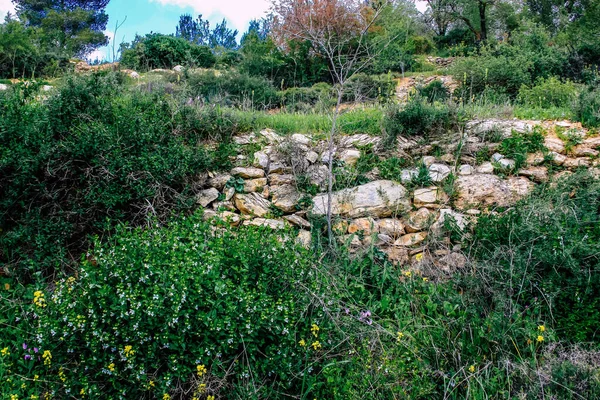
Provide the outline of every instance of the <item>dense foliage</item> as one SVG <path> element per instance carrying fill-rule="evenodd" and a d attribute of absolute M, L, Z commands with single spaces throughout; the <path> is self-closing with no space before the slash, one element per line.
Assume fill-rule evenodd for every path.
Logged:
<path fill-rule="evenodd" d="M 227 160 L 199 145 L 199 140 L 207 137 L 195 111 L 180 108 L 159 93 L 132 93 L 121 96 L 123 76 L 110 74 L 68 79 L 64 86 L 43 103 L 35 99 L 36 91 L 23 86 L 0 96 L 0 199 L 2 235 L 0 241 L 2 265 L 13 273 L 24 276 L 41 271 L 48 273 L 61 268 L 73 258 L 78 259 L 89 234 L 108 227 L 118 220 L 141 221 L 154 214 L 167 215 L 173 209 L 185 209 L 193 204 L 192 184 L 195 175 L 206 169 L 218 167 L 219 163 Z"/>

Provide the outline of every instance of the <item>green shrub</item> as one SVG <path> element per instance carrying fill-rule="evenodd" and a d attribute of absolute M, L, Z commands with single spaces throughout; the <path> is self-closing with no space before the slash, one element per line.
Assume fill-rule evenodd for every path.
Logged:
<path fill-rule="evenodd" d="M 254 77 L 233 71 L 222 72 L 210 71 L 204 72 L 192 73 L 187 76 L 187 81 L 190 93 L 194 97 L 199 97 L 209 104 L 219 104 L 227 106 L 231 106 L 249 108 L 267 109 L 277 105 L 279 101 L 277 92 L 271 82 L 264 78 Z"/>
<path fill-rule="evenodd" d="M 403 106 L 390 106 L 387 111 L 383 120 L 383 127 L 386 136 L 384 140 L 388 143 L 393 143 L 399 135 L 414 136 L 418 135 L 427 137 L 433 135 L 442 133 L 458 124 L 458 116 L 455 110 L 446 104 L 442 105 L 433 105 L 429 104 L 420 97 L 416 96 Z"/>
<path fill-rule="evenodd" d="M 543 129 L 537 125 L 531 132 L 521 132 L 513 131 L 510 137 L 503 140 L 500 144 L 498 151 L 503 155 L 515 161 L 515 169 L 518 170 L 524 165 L 527 158 L 527 154 L 546 150 L 544 143 L 544 136 Z"/>
<path fill-rule="evenodd" d="M 523 104 L 542 108 L 561 107 L 570 107 L 574 104 L 579 92 L 577 85 L 570 81 L 562 82 L 557 77 L 549 77 L 551 78 L 538 80 L 533 87 L 523 86 L 519 89 L 518 100 Z"/>
<path fill-rule="evenodd" d="M 531 197 L 504 214 L 487 216 L 480 218 L 475 234 L 474 254 L 482 263 L 480 267 L 483 281 L 489 285 L 482 300 L 491 301 L 501 293 L 506 293 L 506 299 L 499 299 L 497 304 L 512 310 L 539 309 L 544 318 L 552 318 L 558 337 L 569 342 L 592 341 L 598 343 L 598 326 L 600 322 L 600 258 L 600 182 L 587 172 L 581 172 L 552 186 L 543 186 Z"/>
<path fill-rule="evenodd" d="M 443 102 L 447 101 L 450 97 L 450 93 L 448 89 L 444 85 L 442 81 L 438 80 L 435 80 L 428 84 L 428 85 L 417 87 L 417 91 L 420 97 L 425 98 L 428 102 L 432 103 L 436 101 Z"/>
<path fill-rule="evenodd" d="M 589 127 L 600 127 L 600 88 L 589 88 L 589 90 L 584 90 L 580 95 L 576 110 L 577 119 L 582 122 L 583 125 Z"/>
<path fill-rule="evenodd" d="M 328 110 L 335 105 L 335 101 L 332 86 L 326 83 L 319 83 L 309 87 L 292 87 L 280 92 L 279 95 L 281 105 L 285 107 L 287 112 L 306 111 L 313 110 L 315 107 L 324 110 Z"/>
<path fill-rule="evenodd" d="M 401 180 L 401 175 L 402 169 L 406 168 L 409 164 L 409 162 L 403 158 L 390 157 L 381 161 L 378 165 L 381 177 L 385 179 L 399 181 Z"/>
<path fill-rule="evenodd" d="M 194 203 L 190 182 L 199 172 L 229 166 L 228 134 L 209 133 L 222 142 L 215 151 L 209 151 L 200 144 L 200 140 L 209 137 L 204 124 L 196 130 L 194 109 L 168 102 L 158 94 L 139 92 L 125 93 L 119 75 L 103 74 L 67 79 L 65 85 L 44 102 L 39 102 L 18 87 L 0 98 L 0 226 L 3 232 L 0 238 L 0 263 L 11 273 L 24 277 L 36 272 L 51 273 L 72 263 L 87 246 L 87 235 L 102 231 L 121 219 L 141 224 L 149 216 L 168 216 L 172 210 L 188 210 Z M 211 117 L 212 124 L 219 123 Z"/>
<path fill-rule="evenodd" d="M 372 101 L 387 102 L 394 96 L 395 92 L 396 84 L 391 74 L 375 75 L 369 75 L 364 73 L 360 73 L 353 76 L 347 83 L 344 88 L 343 100 L 350 102 L 363 102 Z"/>
<path fill-rule="evenodd" d="M 209 68 L 215 65 L 216 59 L 209 47 L 193 44 L 185 39 L 172 36 L 155 33 L 151 33 L 143 37 L 137 36 L 131 44 L 122 45 L 122 53 L 120 62 L 123 67 L 132 69 L 145 71 L 158 68 L 172 69 L 175 65 L 182 65 L 192 67 L 196 67 Z"/>

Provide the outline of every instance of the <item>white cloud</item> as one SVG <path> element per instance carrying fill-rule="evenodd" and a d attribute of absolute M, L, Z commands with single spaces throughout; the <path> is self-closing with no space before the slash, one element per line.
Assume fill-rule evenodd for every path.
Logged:
<path fill-rule="evenodd" d="M 223 15 L 233 27 L 241 32 L 245 31 L 250 20 L 263 17 L 270 7 L 270 0 L 150 0 L 163 5 L 172 5 L 182 7 L 192 7 L 196 13 L 202 14 L 205 19 L 213 19 Z"/>
<path fill-rule="evenodd" d="M 0 18 L 4 18 L 7 13 L 8 12 L 12 12 L 10 13 L 14 14 L 14 6 L 11 0 L 0 0 Z M 0 22 L 4 22 L 2 21 L 0 21 Z"/>

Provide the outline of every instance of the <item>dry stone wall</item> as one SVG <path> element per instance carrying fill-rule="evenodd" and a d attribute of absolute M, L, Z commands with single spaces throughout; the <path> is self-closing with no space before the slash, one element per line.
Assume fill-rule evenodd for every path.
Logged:
<path fill-rule="evenodd" d="M 600 176 L 600 137 L 574 123 L 507 120 L 482 120 L 469 122 L 465 131 L 433 140 L 422 146 L 422 140 L 401 138 L 395 150 L 378 150 L 380 159 L 388 157 L 403 157 L 413 161 L 413 165 L 403 169 L 394 177 L 383 179 L 376 165 L 365 175 L 369 182 L 335 191 L 329 197 L 326 191 L 329 174 L 326 164 L 331 156 L 344 170 L 351 171 L 369 147 L 377 149 L 381 138 L 364 135 L 342 136 L 336 138 L 335 150 L 331 155 L 323 137 L 297 134 L 285 137 L 270 130 L 235 137 L 241 153 L 236 159 L 237 166 L 225 174 L 210 174 L 205 188 L 197 193 L 197 203 L 205 209 L 205 218 L 225 220 L 233 226 L 260 226 L 272 229 L 296 228 L 299 243 L 309 247 L 314 218 L 325 217 L 330 200 L 336 238 L 357 251 L 375 246 L 393 262 L 448 273 L 467 264 L 459 246 L 451 243 L 447 229 L 450 223 L 456 232 L 467 234 L 472 226 L 482 214 L 502 211 L 530 193 L 536 185 L 571 173 L 578 168 L 589 168 Z M 515 169 L 516 162 L 497 152 L 499 141 L 518 132 L 527 132 L 540 125 L 545 131 L 544 142 L 547 151 L 528 155 L 523 167 Z M 419 168 L 427 168 L 430 184 L 423 187 L 414 183 L 420 174 Z M 489 159 L 481 160 L 482 149 L 493 154 Z M 258 149 L 248 156 L 247 148 Z"/>

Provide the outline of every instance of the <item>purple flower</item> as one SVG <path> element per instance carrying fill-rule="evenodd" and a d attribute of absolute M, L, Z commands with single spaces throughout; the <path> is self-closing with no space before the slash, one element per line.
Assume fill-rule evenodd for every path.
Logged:
<path fill-rule="evenodd" d="M 34 347 L 34 353 L 38 353 L 39 349 L 36 347 Z"/>
<path fill-rule="evenodd" d="M 22 346 L 24 350 L 27 349 L 27 344 L 25 343 L 24 342 Z"/>
<path fill-rule="evenodd" d="M 24 359 L 27 360 L 31 360 L 31 355 L 28 354 L 24 356 Z"/>

